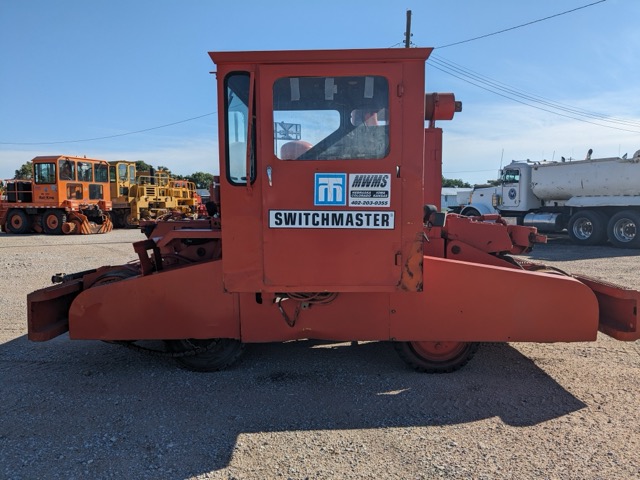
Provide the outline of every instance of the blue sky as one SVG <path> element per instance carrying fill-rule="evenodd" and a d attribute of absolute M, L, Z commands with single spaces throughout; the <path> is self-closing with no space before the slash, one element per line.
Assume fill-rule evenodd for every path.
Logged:
<path fill-rule="evenodd" d="M 633 0 L 609 0 L 579 9 L 598 0 L 540 0 L 533 2 L 510 0 L 432 0 L 396 2 L 379 0 L 266 2 L 255 0 L 222 1 L 212 0 L 0 0 L 0 178 L 11 178 L 16 168 L 37 155 L 66 154 L 98 158 L 138 160 L 169 167 L 174 173 L 218 172 L 215 77 L 207 51 L 402 47 L 407 10 L 412 10 L 412 44 L 422 47 L 437 47 L 427 65 L 427 91 L 454 92 L 464 108 L 452 121 L 438 124 L 444 129 L 444 176 L 479 183 L 496 176 L 497 168 L 513 159 L 550 160 L 564 157 L 583 158 L 590 147 L 595 158 L 631 154 L 640 148 L 640 58 L 640 2 Z M 508 31 L 456 45 L 450 45 L 504 30 Z"/>

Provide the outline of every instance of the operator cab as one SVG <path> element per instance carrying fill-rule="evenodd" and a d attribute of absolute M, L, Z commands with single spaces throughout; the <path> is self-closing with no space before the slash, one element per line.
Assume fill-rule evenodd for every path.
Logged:
<path fill-rule="evenodd" d="M 425 115 L 424 66 L 431 49 L 389 49 L 352 51 L 209 53 L 217 65 L 220 136 L 222 237 L 225 253 L 222 260 L 225 289 L 233 292 L 334 291 L 421 291 L 421 267 L 424 190 Z M 441 145 L 432 148 L 439 152 Z"/>

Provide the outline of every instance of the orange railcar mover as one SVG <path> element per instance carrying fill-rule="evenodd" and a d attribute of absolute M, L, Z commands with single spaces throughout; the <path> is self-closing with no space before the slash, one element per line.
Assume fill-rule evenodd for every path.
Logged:
<path fill-rule="evenodd" d="M 476 219 L 440 213 L 442 131 L 435 122 L 452 119 L 462 106 L 451 93 L 425 95 L 425 63 L 432 49 L 404 49 L 210 53 L 217 67 L 220 175 L 216 206 L 210 219 L 142 224 L 148 239 L 134 244 L 139 262 L 56 277 L 57 284 L 28 295 L 29 339 L 43 341 L 68 331 L 71 339 L 97 339 L 133 345 L 140 340 L 164 340 L 168 354 L 190 369 L 208 371 L 228 367 L 240 356 L 245 344 L 309 338 L 345 341 L 393 341 L 403 360 L 420 371 L 436 372 L 453 371 L 468 362 L 480 341 L 562 342 L 595 340 L 598 330 L 623 340 L 638 339 L 637 305 L 640 293 L 515 260 L 510 254 L 521 254 L 545 239 L 532 227 L 508 226 L 498 217 Z M 453 294 L 449 286 L 454 280 L 464 295 Z"/>
<path fill-rule="evenodd" d="M 108 166 L 107 161 L 71 156 L 39 156 L 32 159 L 33 173 L 33 180 L 7 180 L 7 197 L 0 202 L 0 227 L 8 233 L 21 234 L 33 232 L 51 234 L 81 234 L 104 233 L 111 231 L 113 227 L 109 214 L 112 208 L 109 185 Z"/>

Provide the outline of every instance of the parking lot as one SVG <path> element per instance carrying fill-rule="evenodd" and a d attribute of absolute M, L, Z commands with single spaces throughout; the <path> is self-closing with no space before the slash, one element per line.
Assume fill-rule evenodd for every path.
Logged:
<path fill-rule="evenodd" d="M 640 342 L 623 343 L 599 334 L 598 342 L 566 344 L 483 344 L 468 366 L 453 374 L 431 375 L 410 371 L 386 342 L 371 342 L 358 344 L 304 341 L 249 346 L 242 362 L 226 371 L 204 375 L 181 370 L 171 361 L 100 342 L 69 340 L 66 335 L 41 344 L 26 340 L 26 294 L 49 284 L 52 273 L 67 273 L 136 259 L 130 243 L 145 238 L 136 230 L 117 230 L 105 235 L 80 236 L 0 235 L 0 289 L 0 478 L 15 479 L 129 478 L 144 479 L 262 479 L 266 478 L 317 479 L 416 479 L 420 478 L 491 479 L 625 479 L 640 478 Z M 590 275 L 640 290 L 640 251 L 608 247 L 574 247 L 560 235 L 526 257 L 570 272 Z M 545 301 L 532 292 L 530 301 Z M 452 288 L 451 301 L 462 292 Z"/>

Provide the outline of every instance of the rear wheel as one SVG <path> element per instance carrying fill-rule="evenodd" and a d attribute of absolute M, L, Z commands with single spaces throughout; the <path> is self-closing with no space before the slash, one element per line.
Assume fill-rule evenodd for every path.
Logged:
<path fill-rule="evenodd" d="M 607 218 L 603 213 L 593 210 L 577 211 L 570 219 L 568 225 L 568 233 L 570 238 L 574 243 L 584 245 L 599 245 L 605 243 L 607 236 Z"/>
<path fill-rule="evenodd" d="M 28 215 L 22 210 L 12 210 L 7 214 L 6 227 L 7 232 L 15 234 L 23 234 L 28 232 L 31 228 L 31 222 Z"/>
<path fill-rule="evenodd" d="M 123 222 L 125 227 L 128 228 L 135 228 L 139 227 L 139 221 L 134 214 L 129 211 L 124 217 L 124 221 Z"/>
<path fill-rule="evenodd" d="M 138 272 L 128 268 L 115 268 L 97 277 L 97 278 L 91 286 L 91 287 L 103 285 L 120 281 L 138 275 Z"/>
<path fill-rule="evenodd" d="M 636 231 L 640 225 L 640 213 L 631 210 L 627 210 L 615 214 L 608 223 L 608 234 L 610 242 L 615 246 L 619 248 L 640 248 L 640 234 Z"/>
<path fill-rule="evenodd" d="M 170 340 L 166 341 L 168 351 L 176 353 L 190 353 L 187 355 L 176 357 L 176 361 L 183 367 L 191 371 L 204 372 L 209 372 L 218 371 L 227 368 L 236 362 L 240 357 L 244 351 L 245 345 L 238 340 L 234 339 L 218 338 L 220 339 L 200 339 Z"/>
<path fill-rule="evenodd" d="M 478 347 L 478 343 L 462 342 L 428 342 L 395 342 L 395 349 L 403 360 L 414 369 L 418 371 L 430 373 L 446 373 L 455 371 L 466 365 L 476 352 Z"/>
<path fill-rule="evenodd" d="M 67 219 L 66 215 L 63 211 L 57 210 L 53 210 L 48 212 L 43 215 L 43 229 L 46 234 L 51 234 L 58 235 L 62 233 L 62 227 Z"/>

